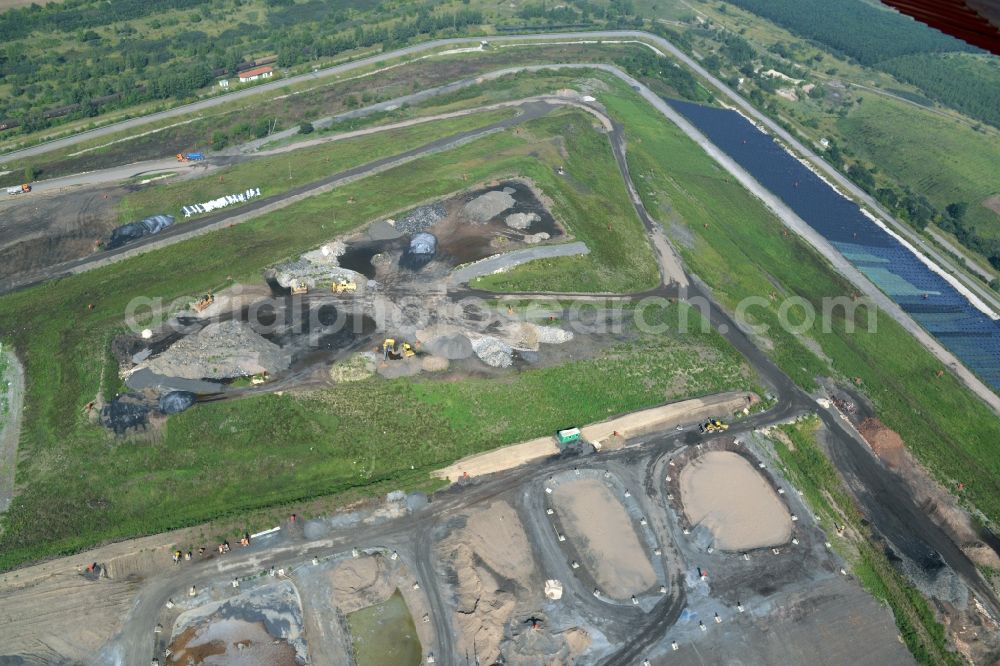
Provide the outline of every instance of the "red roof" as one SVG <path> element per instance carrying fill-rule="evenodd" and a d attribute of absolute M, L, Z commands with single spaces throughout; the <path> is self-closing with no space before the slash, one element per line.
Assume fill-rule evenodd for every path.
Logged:
<path fill-rule="evenodd" d="M 244 71 L 239 74 L 239 79 L 244 79 L 253 77 L 272 72 L 274 68 L 267 66 L 261 66 L 263 67 L 258 67 Z"/>

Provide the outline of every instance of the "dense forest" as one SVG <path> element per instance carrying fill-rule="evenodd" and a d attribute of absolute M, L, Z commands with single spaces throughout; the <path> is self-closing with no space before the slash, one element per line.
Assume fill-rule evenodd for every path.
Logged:
<path fill-rule="evenodd" d="M 963 55 L 914 54 L 893 59 L 880 64 L 881 68 L 902 80 L 918 86 L 929 96 L 972 117 L 987 122 L 1000 129 L 1000 62 L 995 58 L 989 60 Z"/>
<path fill-rule="evenodd" d="M 921 89 L 928 97 L 1000 128 L 1000 66 L 995 63 L 944 56 L 949 52 L 980 52 L 976 48 L 894 11 L 875 7 L 859 0 L 726 0 L 732 4 L 752 12 L 864 65 L 881 69 Z"/>
<path fill-rule="evenodd" d="M 58 123 L 152 100 L 188 98 L 220 77 L 232 76 L 255 55 L 276 54 L 278 67 L 288 67 L 378 44 L 387 49 L 422 37 L 460 33 L 485 21 L 481 10 L 463 7 L 452 11 L 433 11 L 433 2 L 410 3 L 405 10 L 380 11 L 375 21 L 375 2 L 265 0 L 164 0 L 154 3 L 143 0 L 69 0 L 44 7 L 37 6 L 0 13 L 0 59 L 0 83 L 9 86 L 9 94 L 0 94 L 0 122 L 25 134 Z"/>
<path fill-rule="evenodd" d="M 978 50 L 964 42 L 939 32 L 894 11 L 874 7 L 859 0 L 727 0 L 732 4 L 764 17 L 799 35 L 813 40 L 864 65 L 872 65 L 888 59 L 914 53 L 919 53 Z"/>

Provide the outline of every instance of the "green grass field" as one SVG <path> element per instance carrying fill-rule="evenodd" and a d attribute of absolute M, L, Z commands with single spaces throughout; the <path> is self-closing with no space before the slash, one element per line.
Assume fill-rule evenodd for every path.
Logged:
<path fill-rule="evenodd" d="M 985 238 L 1000 238 L 1000 214 L 983 206 L 982 202 L 991 195 L 1000 194 L 1000 182 L 996 179 L 997 167 L 1000 162 L 1000 132 L 989 128 L 978 132 L 962 123 L 921 111 L 896 101 L 872 95 L 837 123 L 847 145 L 864 159 L 877 165 L 884 174 L 926 196 L 941 211 L 949 204 L 960 201 L 969 203 L 967 219 L 975 227 L 977 234 Z"/>
<path fill-rule="evenodd" d="M 545 433 L 567 423 L 588 422 L 662 402 L 732 388 L 755 388 L 755 381 L 741 360 L 715 333 L 693 332 L 622 344 L 596 359 L 514 373 L 502 380 L 432 381 L 376 381 L 300 395 L 274 395 L 204 405 L 169 420 L 163 433 L 136 441 L 116 439 L 88 422 L 81 408 L 101 391 L 110 396 L 119 381 L 106 349 L 110 334 L 119 329 L 128 301 L 138 294 L 170 300 L 226 283 L 225 277 L 260 282 L 261 269 L 374 219 L 470 187 L 473 183 L 518 175 L 530 177 L 554 202 L 554 211 L 575 234 L 583 219 L 568 212 L 619 205 L 596 192 L 584 195 L 554 171 L 569 156 L 616 175 L 605 138 L 592 130 L 589 114 L 564 112 L 371 177 L 243 224 L 112 265 L 0 298 L 0 335 L 15 345 L 26 366 L 28 382 L 18 479 L 23 490 L 2 524 L 0 568 L 6 569 L 43 556 L 72 552 L 104 540 L 157 532 L 287 502 L 395 483 L 407 487 L 426 482 L 426 472 L 467 454 Z M 589 268 L 630 289 L 634 266 L 598 265 Z"/>
<path fill-rule="evenodd" d="M 966 662 L 949 646 L 942 626 L 938 623 L 928 602 L 891 563 L 886 555 L 874 542 L 872 529 L 858 509 L 840 476 L 817 441 L 818 418 L 811 419 L 780 427 L 783 437 L 775 437 L 772 442 L 784 474 L 806 497 L 812 509 L 816 512 L 825 531 L 834 542 L 835 549 L 851 563 L 852 570 L 871 594 L 891 607 L 901 637 L 918 663 L 930 666 L 942 664 L 958 666 Z M 834 536 L 839 525 L 847 525 L 850 529 L 846 537 Z"/>
<path fill-rule="evenodd" d="M 621 93 L 600 98 L 627 129 L 630 167 L 647 208 L 664 223 L 690 269 L 712 288 L 717 299 L 731 310 L 746 296 L 763 297 L 768 304 L 748 310 L 754 322 L 771 327 L 759 343 L 798 384 L 810 389 L 816 386 L 816 377 L 831 376 L 847 381 L 857 377 L 885 423 L 900 433 L 913 452 L 949 488 L 959 480 L 965 483 L 965 498 L 996 524 L 1000 519 L 1000 462 L 993 443 L 1000 441 L 1000 420 L 950 373 L 935 377 L 941 365 L 890 317 L 879 312 L 876 332 L 866 332 L 866 310 L 856 312 L 856 333 L 846 333 L 843 317 L 835 317 L 829 333 L 813 327 L 806 335 L 793 335 L 780 327 L 777 310 L 784 297 L 800 296 L 822 313 L 822 298 L 853 295 L 855 289 L 837 274 L 817 252 L 793 234 L 786 235 L 782 223 L 679 131 L 630 95 Z"/>
<path fill-rule="evenodd" d="M 430 121 L 410 127 L 384 131 L 374 135 L 332 142 L 265 157 L 217 170 L 209 176 L 167 184 L 153 183 L 123 198 L 119 205 L 119 219 L 124 223 L 160 213 L 168 213 L 181 217 L 181 207 L 186 204 L 206 201 L 250 187 L 260 186 L 262 196 L 274 196 L 350 168 L 425 145 L 441 137 L 486 126 L 514 115 L 514 110 L 503 109 L 438 121 Z"/>

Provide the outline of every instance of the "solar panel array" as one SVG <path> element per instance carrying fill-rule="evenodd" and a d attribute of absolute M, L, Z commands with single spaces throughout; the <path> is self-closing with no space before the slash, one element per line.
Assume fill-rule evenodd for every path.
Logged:
<path fill-rule="evenodd" d="M 840 194 L 828 183 L 737 112 L 674 100 L 666 101 L 679 112 L 766 188 L 780 198 L 800 217 L 826 239 L 916 321 L 995 390 L 1000 390 L 1000 324 L 978 309 L 946 280 L 923 263 L 914 253 L 865 215 L 858 205 Z"/>

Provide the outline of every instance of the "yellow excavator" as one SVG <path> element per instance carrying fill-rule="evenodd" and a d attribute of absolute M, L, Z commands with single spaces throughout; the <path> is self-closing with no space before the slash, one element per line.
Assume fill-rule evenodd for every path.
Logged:
<path fill-rule="evenodd" d="M 717 419 L 709 419 L 707 422 L 701 425 L 701 432 L 706 433 L 723 432 L 729 429 L 729 424 L 724 423 Z"/>
<path fill-rule="evenodd" d="M 402 341 L 397 345 L 397 341 L 393 338 L 385 338 L 381 346 L 384 360 L 396 360 L 414 357 L 416 353 L 412 346 L 408 342 Z"/>
<path fill-rule="evenodd" d="M 353 293 L 357 291 L 357 283 L 353 281 L 345 279 L 342 279 L 332 284 L 331 291 L 336 294 L 345 293 Z"/>

